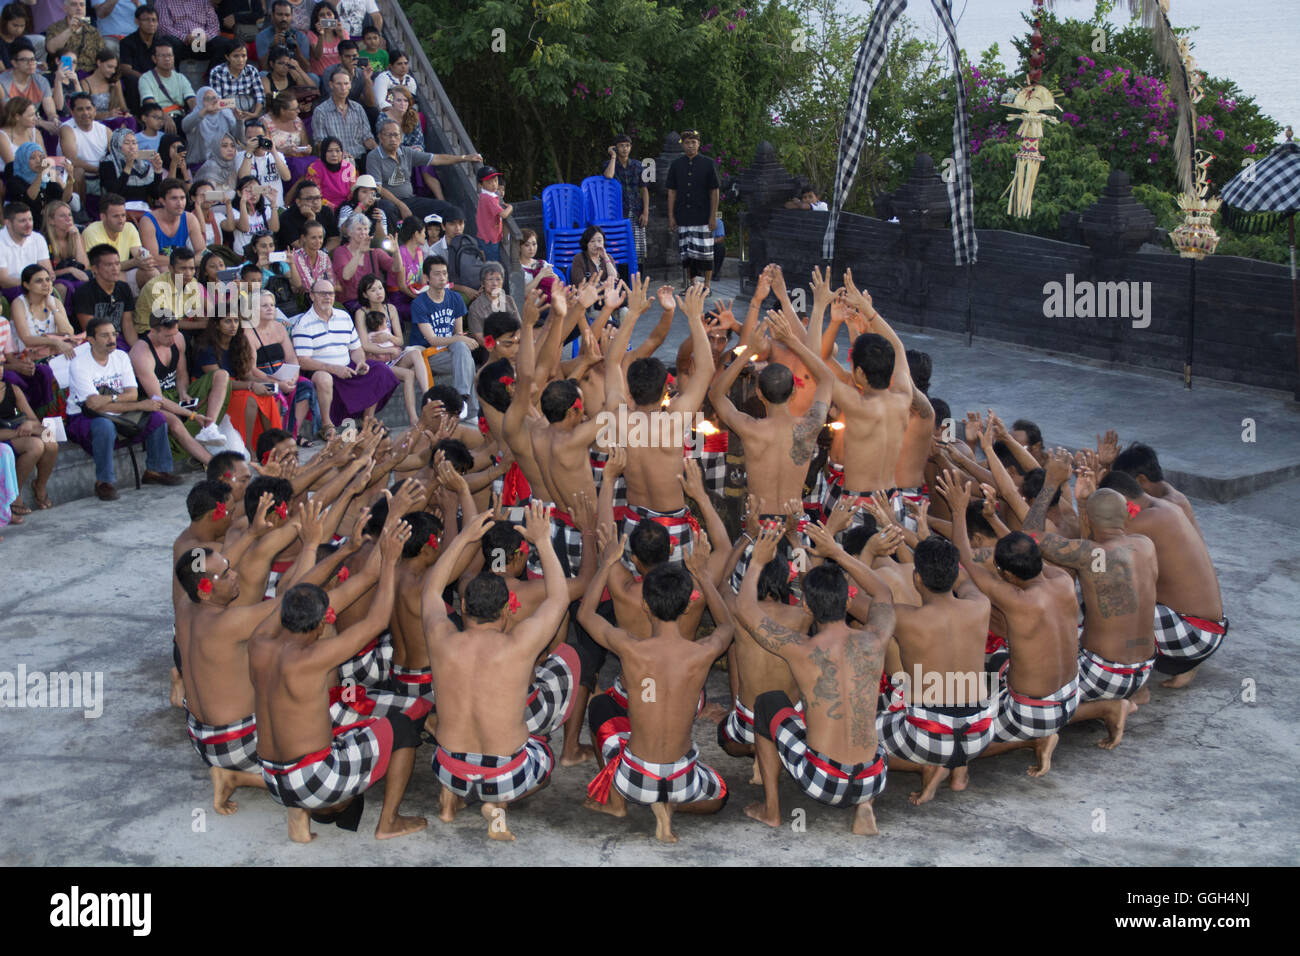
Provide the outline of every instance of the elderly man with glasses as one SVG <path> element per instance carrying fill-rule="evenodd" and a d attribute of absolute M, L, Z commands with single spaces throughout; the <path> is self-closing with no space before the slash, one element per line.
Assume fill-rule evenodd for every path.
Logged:
<path fill-rule="evenodd" d="M 364 422 L 384 406 L 399 384 L 393 372 L 383 363 L 368 364 L 353 319 L 344 311 L 335 307 L 335 285 L 323 277 L 314 283 L 311 290 L 311 308 L 295 319 L 292 338 L 302 371 L 310 377 L 316 388 L 319 401 L 329 420 L 321 424 L 321 435 L 328 440 L 334 433 L 333 424 L 360 414 Z"/>

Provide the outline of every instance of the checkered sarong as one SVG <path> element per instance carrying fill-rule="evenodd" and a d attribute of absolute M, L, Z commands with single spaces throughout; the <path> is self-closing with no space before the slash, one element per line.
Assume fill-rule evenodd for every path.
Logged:
<path fill-rule="evenodd" d="M 1046 697 L 1040 699 L 1023 696 L 1011 689 L 1002 676 L 998 710 L 994 725 L 994 740 L 1000 742 L 1041 738 L 1057 733 L 1070 722 L 1080 701 L 1079 682 L 1077 675 L 1065 685 Z"/>
<path fill-rule="evenodd" d="M 1158 657 L 1177 659 L 1188 662 L 1201 662 L 1216 652 L 1226 635 L 1228 627 L 1228 620 L 1212 621 L 1191 617 L 1185 617 L 1167 606 L 1157 603 L 1155 607 L 1154 625 Z"/>
<path fill-rule="evenodd" d="M 608 453 L 592 451 L 589 454 L 589 459 L 592 469 L 593 479 L 597 494 L 599 494 L 603 479 L 605 465 L 609 458 Z"/>
<path fill-rule="evenodd" d="M 187 709 L 186 713 L 189 736 L 196 751 L 208 766 L 238 771 L 257 772 L 260 767 L 257 756 L 256 717 L 252 715 L 230 724 L 217 726 L 199 722 Z"/>
<path fill-rule="evenodd" d="M 719 724 L 719 741 L 725 738 L 733 743 L 751 745 L 755 744 L 754 723 L 754 711 L 745 707 L 738 696 L 734 698 L 733 708 L 724 721 Z M 803 704 L 800 700 L 794 704 L 794 710 L 802 714 Z"/>
<path fill-rule="evenodd" d="M 392 749 L 393 736 L 392 725 L 385 719 L 371 718 L 351 726 L 335 728 L 335 736 L 331 746 L 293 761 L 261 760 L 262 775 L 272 798 L 285 807 L 313 810 L 328 808 L 364 792 L 380 780 L 386 772 Z"/>
<path fill-rule="evenodd" d="M 393 664 L 390 671 L 389 686 L 407 694 L 425 699 L 434 705 L 435 699 L 431 667 L 412 669 Z"/>
<path fill-rule="evenodd" d="M 559 559 L 566 578 L 574 578 L 578 576 L 582 560 L 583 551 L 581 530 L 575 526 L 571 517 L 556 507 L 552 507 L 550 511 L 551 523 L 551 539 L 552 545 Z M 527 568 L 530 578 L 539 578 L 544 574 L 539 549 L 531 548 L 527 560 Z"/>
<path fill-rule="evenodd" d="M 783 707 L 771 719 L 769 730 L 782 764 L 804 792 L 817 801 L 832 806 L 856 805 L 872 800 L 884 790 L 887 778 L 887 757 L 884 747 L 878 743 L 875 760 L 871 763 L 843 764 L 813 750 L 806 744 L 807 728 L 802 714 L 793 707 Z"/>
<path fill-rule="evenodd" d="M 624 554 L 624 563 L 630 567 L 632 559 L 630 544 L 631 534 L 642 520 L 654 521 L 668 529 L 672 550 L 668 561 L 682 561 L 692 540 L 692 532 L 699 533 L 701 527 L 685 505 L 674 512 L 661 512 L 638 506 L 628 505 L 623 530 L 629 541 Z"/>
<path fill-rule="evenodd" d="M 671 803 L 691 803 L 722 798 L 727 794 L 726 782 L 713 768 L 700 762 L 698 749 L 693 743 L 687 755 L 669 764 L 644 761 L 628 752 L 626 746 L 631 731 L 626 718 L 615 718 L 602 725 L 599 743 L 607 765 L 588 786 L 588 795 L 602 803 L 606 802 L 611 785 L 630 801 L 646 805 L 662 802 Z"/>
<path fill-rule="evenodd" d="M 279 581 L 285 572 L 291 568 L 294 562 L 290 560 L 288 561 L 277 561 L 272 564 L 268 577 L 267 586 L 263 596 L 266 601 L 275 598 Z"/>
<path fill-rule="evenodd" d="M 906 501 L 911 501 L 918 504 L 929 500 L 929 494 L 921 487 L 913 488 L 897 488 L 890 497 L 890 501 L 895 519 L 900 524 L 913 531 L 917 530 L 917 523 L 909 514 L 906 507 Z"/>
<path fill-rule="evenodd" d="M 751 539 L 746 544 L 734 567 L 729 582 L 733 592 L 739 594 L 744 577 L 748 570 L 755 542 Z M 798 530 L 793 533 L 798 542 L 798 546 L 809 552 L 809 558 L 811 562 L 811 540 L 803 530 L 806 526 L 807 519 L 800 519 Z M 776 520 L 784 523 L 786 519 L 785 515 L 759 515 L 759 521 Z M 795 582 L 795 577 L 793 573 L 790 581 Z M 792 564 L 792 572 L 796 570 Z"/>
<path fill-rule="evenodd" d="M 1133 664 L 1116 663 L 1102 658 L 1085 648 L 1081 648 L 1079 654 L 1079 684 L 1081 695 L 1081 702 L 1108 699 L 1126 699 L 1146 684 L 1156 660 L 1154 656 L 1142 662 Z"/>
<path fill-rule="evenodd" d="M 545 782 L 549 777 L 554 765 L 553 753 L 545 740 L 530 736 L 519 750 L 509 757 L 474 753 L 451 753 L 437 746 L 432 762 L 433 771 L 443 786 L 464 800 L 476 795 L 485 802 L 506 803 L 519 799 Z"/>
<path fill-rule="evenodd" d="M 823 522 L 834 507 L 843 491 L 844 472 L 841 466 L 828 461 L 823 469 L 818 470 L 805 500 L 805 510 L 820 509 Z"/>
<path fill-rule="evenodd" d="M 340 683 L 354 683 L 372 687 L 379 687 L 385 683 L 391 669 L 393 652 L 391 632 L 385 631 L 353 657 L 339 666 Z"/>
<path fill-rule="evenodd" d="M 348 727 L 372 717 L 379 718 L 400 714 L 418 722 L 423 720 L 433 708 L 431 698 L 426 698 L 414 692 L 407 693 L 402 689 L 373 688 L 357 683 L 336 685 L 331 688 L 329 710 L 331 721 L 336 729 Z"/>
<path fill-rule="evenodd" d="M 916 763 L 954 768 L 964 766 L 986 749 L 993 739 L 993 726 L 998 706 L 997 697 L 977 707 L 925 707 L 911 705 L 896 711 L 886 711 L 877 715 L 877 731 L 881 742 L 890 754 Z"/>
<path fill-rule="evenodd" d="M 991 630 L 987 632 L 985 651 L 985 672 L 1002 674 L 1009 663 L 1010 655 L 1009 648 L 1004 638 L 995 634 Z"/>
<path fill-rule="evenodd" d="M 714 258 L 714 241 L 711 229 L 706 225 L 688 226 L 678 225 L 677 230 L 680 256 L 683 262 L 690 260 L 705 261 L 712 265 Z"/>
<path fill-rule="evenodd" d="M 646 232 L 645 227 L 641 226 L 634 217 L 632 221 L 632 230 L 634 241 L 634 245 L 637 255 L 638 263 L 644 263 L 646 254 Z"/>
<path fill-rule="evenodd" d="M 573 694 L 581 669 L 577 653 L 572 645 L 562 644 L 535 669 L 535 678 L 525 705 L 525 723 L 530 734 L 546 736 L 562 725 L 569 715 L 573 701 Z"/>

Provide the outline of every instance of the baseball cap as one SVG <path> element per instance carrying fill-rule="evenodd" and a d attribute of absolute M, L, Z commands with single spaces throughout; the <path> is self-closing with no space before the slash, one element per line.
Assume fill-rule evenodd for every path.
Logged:
<path fill-rule="evenodd" d="M 423 221 L 428 224 L 442 224 L 443 220 L 442 216 L 436 213 L 430 213 L 424 217 Z"/>
<path fill-rule="evenodd" d="M 490 166 L 480 166 L 477 172 L 477 178 L 479 182 L 483 182 L 499 175 L 499 172 L 494 168 Z"/>

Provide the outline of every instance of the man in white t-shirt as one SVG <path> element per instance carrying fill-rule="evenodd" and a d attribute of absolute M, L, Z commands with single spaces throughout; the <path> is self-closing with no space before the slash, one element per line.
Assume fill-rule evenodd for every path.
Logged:
<path fill-rule="evenodd" d="M 118 433 L 111 415 L 142 411 L 150 413 L 143 426 L 147 469 L 141 477 L 143 483 L 178 485 L 183 479 L 172 472 L 173 465 L 165 419 L 161 413 L 162 397 L 138 397 L 136 379 L 128 353 L 117 349 L 117 333 L 110 318 L 95 318 L 88 323 L 86 344 L 78 348 L 70 364 L 67 409 L 67 432 L 69 439 L 81 445 L 95 460 L 95 493 L 102 500 L 116 500 L 119 496 L 114 484 L 115 477 L 113 455 Z"/>
<path fill-rule="evenodd" d="M 237 179 L 252 175 L 264 188 L 264 193 L 277 208 L 284 207 L 283 182 L 290 180 L 290 171 L 283 157 L 275 147 L 262 122 L 255 120 L 245 122 L 245 141 L 255 147 L 252 151 L 239 150 L 236 154 Z"/>
<path fill-rule="evenodd" d="M 96 111 L 89 93 L 78 91 L 69 98 L 72 118 L 59 127 L 59 143 L 57 154 L 68 158 L 75 172 L 75 187 L 79 193 L 97 195 L 99 191 L 99 163 L 107 153 L 109 138 L 109 129 L 95 119 Z"/>
<path fill-rule="evenodd" d="M 337 9 L 338 18 L 350 38 L 361 38 L 365 16 L 369 14 L 376 28 L 382 32 L 382 15 L 379 11 L 376 0 L 337 0 L 334 4 Z"/>
<path fill-rule="evenodd" d="M 34 232 L 34 222 L 30 207 L 21 202 L 11 202 L 4 206 L 5 227 L 0 232 L 0 287 L 20 290 L 22 272 L 29 265 L 40 263 L 53 274 L 48 244 L 44 236 Z"/>

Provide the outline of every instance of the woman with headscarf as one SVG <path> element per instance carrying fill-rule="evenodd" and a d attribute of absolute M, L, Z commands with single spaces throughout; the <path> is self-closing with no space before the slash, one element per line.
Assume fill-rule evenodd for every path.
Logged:
<path fill-rule="evenodd" d="M 66 166 L 48 162 L 44 148 L 27 141 L 16 148 L 14 160 L 4 178 L 6 202 L 22 201 L 31 208 L 34 222 L 41 223 L 45 207 L 48 203 L 61 200 L 66 201 L 71 197 L 73 184 Z"/>
<path fill-rule="evenodd" d="M 195 170 L 214 154 L 223 136 L 229 135 L 237 139 L 240 131 L 232 108 L 219 108 L 220 97 L 211 86 L 203 86 L 197 91 L 195 108 L 182 119 L 182 129 L 187 141 L 188 160 L 191 170 Z M 234 184 L 233 177 L 230 186 L 224 188 L 232 188 Z"/>
<path fill-rule="evenodd" d="M 226 133 L 222 136 L 204 164 L 195 172 L 195 178 L 208 181 L 216 188 L 224 190 L 235 189 L 238 180 L 236 159 L 237 149 L 237 141 L 233 134 Z"/>
<path fill-rule="evenodd" d="M 130 201 L 149 202 L 163 171 L 163 163 L 160 155 L 155 154 L 151 161 L 139 158 L 137 140 L 133 131 L 126 128 L 118 128 L 111 134 L 108 151 L 98 166 L 101 188 L 104 193 L 115 193 Z"/>
<path fill-rule="evenodd" d="M 309 165 L 305 178 L 316 182 L 320 187 L 323 199 L 333 208 L 337 209 L 348 200 L 358 176 L 353 159 L 345 153 L 341 141 L 334 136 L 327 136 L 320 143 L 320 156 Z"/>

